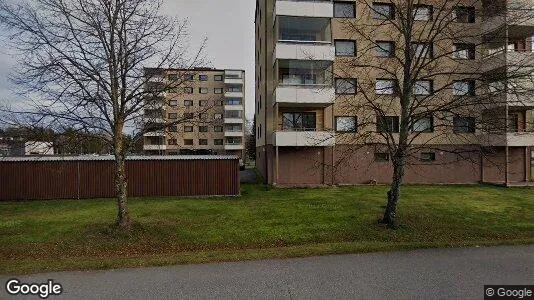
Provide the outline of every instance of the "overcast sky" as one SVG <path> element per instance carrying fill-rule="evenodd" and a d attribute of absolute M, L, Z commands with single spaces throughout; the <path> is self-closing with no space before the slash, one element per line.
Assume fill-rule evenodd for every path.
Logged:
<path fill-rule="evenodd" d="M 213 67 L 223 69 L 246 69 L 246 103 L 247 117 L 252 118 L 254 110 L 254 19 L 255 1 L 251 0 L 165 0 L 167 7 L 164 12 L 182 18 L 188 18 L 190 22 L 190 27 L 192 50 L 198 47 L 204 38 L 208 38 L 206 53 Z M 9 74 L 16 64 L 2 44 L 0 48 L 0 98 L 12 102 L 20 101 L 14 92 L 17 88 L 7 80 Z"/>

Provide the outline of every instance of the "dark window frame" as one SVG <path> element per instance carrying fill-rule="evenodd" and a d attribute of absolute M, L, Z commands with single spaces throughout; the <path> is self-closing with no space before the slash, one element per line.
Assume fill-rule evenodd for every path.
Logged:
<path fill-rule="evenodd" d="M 473 117 L 462 117 L 458 116 L 453 118 L 453 132 L 457 134 L 466 133 L 475 133 L 476 131 L 476 119 Z M 459 126 L 458 122 L 461 120 L 465 120 L 467 124 L 467 126 Z"/>
<path fill-rule="evenodd" d="M 282 112 L 282 129 L 286 131 L 317 131 L 317 112 Z M 313 124 L 305 124 L 306 117 L 311 117 L 306 121 L 313 120 Z M 286 127 L 286 120 L 292 123 L 292 127 Z M 287 118 L 288 114 L 292 116 L 292 120 Z M 300 124 L 298 123 L 300 120 Z"/>
<path fill-rule="evenodd" d="M 400 117 L 398 116 L 377 116 L 377 132 L 382 133 L 399 133 L 400 131 Z M 391 128 L 393 130 L 388 130 Z M 393 123 L 390 122 L 393 121 Z"/>
<path fill-rule="evenodd" d="M 394 57 L 396 49 L 395 48 L 395 42 L 393 41 L 379 40 L 375 42 L 375 57 L 382 58 L 389 58 Z M 391 45 L 391 51 L 390 51 L 388 56 L 384 56 L 378 55 L 379 51 L 377 49 L 379 48 L 383 50 L 385 49 L 379 46 L 380 43 L 386 43 L 390 45 Z"/>
<path fill-rule="evenodd" d="M 358 82 L 356 78 L 335 78 L 334 81 L 335 93 L 341 95 L 356 95 L 357 93 L 357 84 Z M 338 86 L 337 82 L 340 81 L 354 81 L 354 92 L 339 92 L 338 90 Z"/>
<path fill-rule="evenodd" d="M 344 39 L 335 39 L 334 42 L 335 52 L 335 56 L 340 57 L 353 57 L 357 56 L 356 40 Z M 348 54 L 350 55 L 344 54 L 338 54 L 336 43 L 338 42 L 349 42 L 353 44 L 354 46 L 354 50 L 353 54 Z"/>
<path fill-rule="evenodd" d="M 395 5 L 391 3 L 378 2 L 374 2 L 372 3 L 371 12 L 371 18 L 375 20 L 382 20 L 380 21 L 389 20 L 395 20 L 396 14 Z M 375 5 L 380 6 L 387 6 L 389 9 L 389 15 L 387 16 L 384 15 L 379 13 L 375 10 Z M 375 16 L 383 16 L 383 18 L 378 18 Z"/>
<path fill-rule="evenodd" d="M 341 133 L 354 133 L 358 132 L 358 120 L 357 116 L 336 116 L 334 122 L 335 120 L 335 131 Z M 338 119 L 341 118 L 350 118 L 354 119 L 354 130 L 339 130 L 338 125 Z"/>
<path fill-rule="evenodd" d="M 333 11 L 334 9 L 333 16 L 335 18 L 355 18 L 356 16 L 356 4 L 355 2 L 339 1 L 334 1 L 333 4 Z M 352 7 L 352 16 L 337 16 L 336 13 L 336 5 L 351 5 Z"/>

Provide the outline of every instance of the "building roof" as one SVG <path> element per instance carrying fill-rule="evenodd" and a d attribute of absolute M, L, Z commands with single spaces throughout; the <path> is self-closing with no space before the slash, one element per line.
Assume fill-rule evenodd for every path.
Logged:
<path fill-rule="evenodd" d="M 5 162 L 58 162 L 81 161 L 114 161 L 114 156 L 110 155 L 100 156 L 94 156 L 88 155 L 86 156 L 39 156 L 17 157 L 0 157 L 0 163 Z M 157 161 L 190 160 L 238 160 L 240 157 L 233 155 L 168 155 L 164 156 L 128 156 L 127 161 Z"/>

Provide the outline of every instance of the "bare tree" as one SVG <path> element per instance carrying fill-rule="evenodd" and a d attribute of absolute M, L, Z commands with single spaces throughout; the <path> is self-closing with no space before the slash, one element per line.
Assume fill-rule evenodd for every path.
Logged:
<path fill-rule="evenodd" d="M 183 73 L 181 77 L 170 80 L 150 71 L 147 66 L 158 70 L 172 68 L 192 68 L 202 64 L 202 47 L 194 56 L 188 57 L 187 35 L 188 23 L 162 15 L 162 0 L 34 0 L 30 1 L 1 1 L 0 6 L 0 22 L 9 35 L 12 45 L 21 56 L 19 72 L 12 77 L 25 90 L 21 93 L 33 99 L 29 109 L 4 111 L 21 122 L 44 127 L 72 128 L 81 132 L 94 133 L 108 143 L 116 161 L 115 186 L 118 206 L 117 225 L 121 228 L 130 229 L 131 223 L 127 202 L 127 181 L 125 169 L 126 152 L 146 132 L 163 129 L 188 120 L 181 118 L 162 124 L 157 128 L 146 126 L 147 120 L 143 120 L 144 111 L 149 110 L 153 99 L 159 99 L 163 93 L 178 89 L 190 74 Z M 125 139 L 126 133 L 137 131 L 135 138 Z"/>
<path fill-rule="evenodd" d="M 511 39 L 508 35 L 508 24 L 520 24 L 534 15 L 531 6 L 511 9 L 501 1 L 455 0 L 444 1 L 392 0 L 375 3 L 365 0 L 358 0 L 358 12 L 366 17 L 341 19 L 342 29 L 347 38 L 357 40 L 357 54 L 353 57 L 339 58 L 334 71 L 336 89 L 340 95 L 338 101 L 345 111 L 349 111 L 358 116 L 358 132 L 352 142 L 357 147 L 374 147 L 385 154 L 383 159 L 391 162 L 393 170 L 391 186 L 382 222 L 395 227 L 397 209 L 407 165 L 421 163 L 418 155 L 425 149 L 453 152 L 462 159 L 468 160 L 487 150 L 483 145 L 491 145 L 491 141 L 484 141 L 488 136 L 474 133 L 483 132 L 506 133 L 509 129 L 507 95 L 518 92 L 524 95 L 533 91 L 532 74 L 532 62 L 528 55 L 511 65 L 507 55 Z M 497 16 L 506 16 L 494 28 L 488 28 Z M 514 83 L 529 81 L 519 91 Z M 439 145 L 459 145 L 453 149 L 442 149 Z M 461 146 L 466 144 L 482 146 L 465 148 Z M 532 40 L 522 36 L 524 43 Z"/>

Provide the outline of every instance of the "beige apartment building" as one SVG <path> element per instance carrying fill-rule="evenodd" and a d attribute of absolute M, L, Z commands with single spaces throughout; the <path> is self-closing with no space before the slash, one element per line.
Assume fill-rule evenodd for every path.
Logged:
<path fill-rule="evenodd" d="M 203 155 L 218 154 L 237 155 L 243 159 L 245 148 L 245 70 L 223 70 L 207 68 L 196 68 L 194 69 L 146 69 L 145 74 L 150 78 L 147 84 L 147 89 L 154 87 L 157 91 L 165 90 L 165 92 L 157 94 L 146 103 L 143 118 L 144 126 L 159 129 L 144 134 L 144 142 L 143 149 L 147 155 Z"/>
<path fill-rule="evenodd" d="M 256 164 L 268 184 L 283 186 L 308 186 L 381 183 L 391 182 L 392 169 L 388 153 L 380 149 L 379 124 L 386 123 L 393 132 L 399 128 L 398 107 L 392 107 L 386 121 L 365 122 L 378 117 L 373 111 L 349 109 L 363 102 L 363 94 L 357 90 L 368 88 L 365 93 L 388 93 L 392 84 L 380 74 L 364 69 L 346 68 L 347 57 L 357 57 L 364 61 L 391 63 L 391 51 L 396 51 L 394 42 L 389 41 L 386 33 L 376 32 L 376 42 L 369 43 L 346 31 L 343 26 L 344 21 L 351 19 L 357 24 L 380 24 L 372 10 L 382 11 L 394 19 L 396 8 L 385 1 L 368 1 L 362 5 L 362 1 L 272 0 L 257 0 L 255 21 L 256 29 L 256 88 L 255 111 L 257 147 Z M 504 133 L 481 129 L 477 126 L 478 118 L 467 116 L 451 118 L 448 122 L 440 118 L 431 117 L 418 123 L 421 128 L 421 150 L 412 156 L 405 175 L 405 183 L 423 183 L 466 184 L 483 182 L 505 184 L 528 184 L 534 180 L 534 131 L 533 120 L 534 98 L 531 94 L 492 92 L 492 104 L 484 108 L 481 116 L 500 116 L 506 124 Z M 512 22 L 512 10 L 503 15 L 507 8 L 506 0 L 499 3 L 502 7 L 485 16 L 485 6 L 500 1 L 466 1 L 465 5 L 453 7 L 457 25 L 479 37 L 472 47 L 464 41 L 446 41 L 434 46 L 434 51 L 453 48 L 456 54 L 446 68 L 482 68 L 489 75 L 520 68 L 534 70 L 534 55 L 531 38 L 534 34 L 534 17 Z M 441 91 L 445 97 L 476 94 L 475 84 L 463 77 L 453 84 L 454 91 Z M 421 7 L 416 18 L 432 18 L 434 3 L 444 3 L 428 0 Z M 420 83 L 424 91 L 432 90 L 445 83 L 438 79 Z M 375 143 L 364 143 L 357 137 L 368 131 Z M 525 3 L 525 0 L 511 0 L 508 4 L 516 2 Z M 488 40 L 487 46 L 481 43 L 483 37 Z M 500 35 L 496 43 L 491 37 Z"/>

